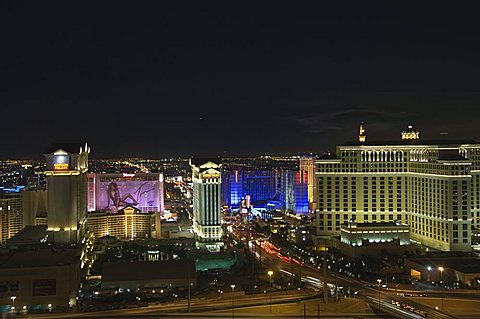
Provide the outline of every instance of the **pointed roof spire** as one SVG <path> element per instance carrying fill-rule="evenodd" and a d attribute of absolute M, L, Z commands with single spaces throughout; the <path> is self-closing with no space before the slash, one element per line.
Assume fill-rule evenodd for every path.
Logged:
<path fill-rule="evenodd" d="M 360 143 L 364 143 L 366 140 L 366 131 L 364 125 L 363 121 L 362 123 L 361 121 L 359 128 L 359 141 Z"/>

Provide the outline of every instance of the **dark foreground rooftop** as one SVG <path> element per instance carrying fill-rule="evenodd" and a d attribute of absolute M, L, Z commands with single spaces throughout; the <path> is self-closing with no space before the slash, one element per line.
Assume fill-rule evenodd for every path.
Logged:
<path fill-rule="evenodd" d="M 153 280 L 162 280 L 169 279 L 186 278 L 188 275 L 188 269 L 190 269 L 190 273 L 192 277 L 195 275 L 195 265 L 193 260 L 174 260 L 170 261 L 156 261 L 120 262 L 104 263 L 102 269 L 102 281 L 114 281 Z"/>
<path fill-rule="evenodd" d="M 80 250 L 77 248 L 58 248 L 58 249 L 47 247 L 44 248 L 21 251 L 12 251 L 0 255 L 0 269 L 24 268 L 37 267 L 45 267 L 67 265 L 75 264 L 80 262 Z"/>

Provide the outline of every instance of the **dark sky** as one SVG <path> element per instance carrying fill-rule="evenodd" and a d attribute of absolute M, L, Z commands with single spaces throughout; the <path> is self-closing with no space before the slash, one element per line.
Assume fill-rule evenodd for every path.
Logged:
<path fill-rule="evenodd" d="M 322 5 L 310 6 L 291 1 L 285 7 L 276 3 L 214 2 L 207 1 L 181 2 L 171 5 L 154 2 L 58 2 L 34 1 L 27 3 L 14 1 L 10 4 L 0 2 L 0 91 L 1 121 L 0 158 L 39 158 L 44 148 L 54 142 L 89 141 L 94 158 L 141 156 L 158 158 L 166 156 L 205 156 L 313 151 L 322 152 L 348 140 L 356 139 L 359 121 L 365 121 L 369 140 L 397 139 L 401 130 L 408 124 L 416 125 L 424 139 L 439 139 L 441 132 L 449 132 L 448 138 L 480 139 L 479 123 L 480 105 L 480 24 L 476 8 L 453 2 L 446 6 L 433 2 L 421 6 L 418 2 L 342 2 L 335 6 Z"/>

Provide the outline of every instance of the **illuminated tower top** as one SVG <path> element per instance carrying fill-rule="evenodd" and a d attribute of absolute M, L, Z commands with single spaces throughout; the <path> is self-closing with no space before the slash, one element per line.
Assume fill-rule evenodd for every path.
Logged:
<path fill-rule="evenodd" d="M 419 131 L 415 130 L 412 125 L 408 125 L 407 129 L 401 132 L 401 136 L 402 140 L 418 140 L 419 138 Z"/>
<path fill-rule="evenodd" d="M 366 132 L 364 127 L 363 122 L 360 124 L 359 131 L 359 141 L 360 143 L 364 143 L 366 139 Z"/>
<path fill-rule="evenodd" d="M 88 156 L 90 152 L 90 147 L 85 143 L 84 145 L 80 144 L 60 144 L 54 145 L 47 150 L 44 155 L 46 159 L 47 168 L 46 175 L 74 175 L 84 173 L 88 170 Z"/>

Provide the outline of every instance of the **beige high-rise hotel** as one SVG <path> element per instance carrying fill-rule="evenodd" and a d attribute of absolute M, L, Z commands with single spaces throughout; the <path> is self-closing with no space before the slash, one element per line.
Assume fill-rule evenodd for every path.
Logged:
<path fill-rule="evenodd" d="M 419 132 L 409 126 L 401 135 L 397 141 L 386 141 L 370 142 L 366 137 L 365 128 L 362 124 L 358 142 L 351 142 L 336 146 L 336 155 L 324 156 L 316 161 L 317 201 L 317 236 L 337 236 L 340 232 L 340 226 L 350 220 L 358 222 L 396 222 L 409 225 L 411 240 L 432 248 L 444 251 L 471 251 L 471 241 L 472 227 L 476 228 L 480 227 L 480 144 L 473 141 L 459 141 L 447 140 L 427 141 L 421 140 Z"/>

